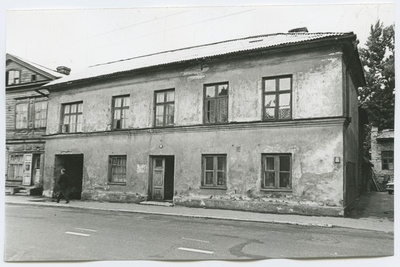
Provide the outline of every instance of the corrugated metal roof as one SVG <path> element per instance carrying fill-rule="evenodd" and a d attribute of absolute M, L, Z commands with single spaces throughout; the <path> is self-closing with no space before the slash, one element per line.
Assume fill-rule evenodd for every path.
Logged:
<path fill-rule="evenodd" d="M 204 45 L 168 51 L 132 58 L 92 66 L 81 72 L 67 76 L 49 83 L 45 86 L 48 86 L 76 81 L 91 78 L 148 67 L 156 66 L 215 56 L 239 52 L 272 47 L 289 44 L 298 43 L 302 43 L 332 37 L 336 37 L 348 35 L 354 35 L 351 31 L 350 33 L 281 33 L 243 38 Z"/>
<path fill-rule="evenodd" d="M 60 73 L 56 71 L 40 65 L 36 63 L 29 61 L 14 55 L 8 54 L 11 56 L 36 68 L 57 78 L 60 78 L 66 76 L 65 74 Z"/>

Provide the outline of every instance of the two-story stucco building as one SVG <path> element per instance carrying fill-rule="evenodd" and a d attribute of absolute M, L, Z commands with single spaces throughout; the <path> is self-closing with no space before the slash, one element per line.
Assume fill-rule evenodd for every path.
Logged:
<path fill-rule="evenodd" d="M 19 190 L 27 190 L 28 195 L 31 189 L 41 188 L 44 162 L 44 152 L 45 142 L 44 137 L 47 121 L 47 105 L 48 91 L 41 88 L 44 84 L 66 75 L 63 71 L 65 67 L 58 68 L 61 72 L 52 70 L 10 54 L 6 54 L 6 146 L 6 187 L 12 192 L 16 192 Z"/>
<path fill-rule="evenodd" d="M 137 202 L 148 200 L 171 201 L 178 205 L 286 213 L 332 215 L 341 216 L 357 197 L 358 169 L 358 121 L 357 88 L 365 83 L 356 45 L 356 36 L 352 33 L 324 33 L 290 32 L 251 37 L 169 51 L 93 66 L 82 72 L 52 82 L 44 87 L 50 91 L 48 109 L 49 115 L 46 133 L 46 158 L 44 195 L 51 196 L 53 188 L 53 177 L 59 173 L 60 168 L 65 167 L 74 181 L 74 191 L 83 199 Z"/>

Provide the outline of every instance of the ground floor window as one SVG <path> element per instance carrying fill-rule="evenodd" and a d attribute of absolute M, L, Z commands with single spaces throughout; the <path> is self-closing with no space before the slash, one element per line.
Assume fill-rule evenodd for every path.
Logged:
<path fill-rule="evenodd" d="M 291 189 L 291 154 L 264 154 L 262 157 L 262 185 L 261 185 L 263 189 Z"/>
<path fill-rule="evenodd" d="M 227 164 L 226 159 L 226 155 L 202 155 L 202 169 L 203 171 L 201 184 L 203 188 L 204 187 L 220 188 L 225 189 L 226 187 L 226 166 Z"/>
<path fill-rule="evenodd" d="M 24 155 L 20 154 L 11 154 L 10 157 L 9 161 L 8 180 L 22 180 L 23 178 L 23 169 Z"/>
<path fill-rule="evenodd" d="M 382 170 L 393 170 L 394 168 L 394 155 L 393 151 L 382 151 L 381 155 L 382 157 Z"/>
<path fill-rule="evenodd" d="M 112 183 L 122 184 L 126 184 L 126 156 L 110 156 L 109 159 L 109 182 Z"/>

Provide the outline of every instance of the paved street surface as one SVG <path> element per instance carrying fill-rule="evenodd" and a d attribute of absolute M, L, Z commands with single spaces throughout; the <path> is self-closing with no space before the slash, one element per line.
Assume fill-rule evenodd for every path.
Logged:
<path fill-rule="evenodd" d="M 156 260 L 178 260 L 205 259 L 209 260 L 228 259 L 237 259 L 282 258 L 326 257 L 330 258 L 358 256 L 380 256 L 393 255 L 393 233 L 337 227 L 316 227 L 281 224 L 210 219 L 110 211 L 75 209 L 67 209 L 55 206 L 25 205 L 12 205 L 6 204 L 5 261 L 61 261 L 84 260 L 135 260 L 139 259 Z"/>

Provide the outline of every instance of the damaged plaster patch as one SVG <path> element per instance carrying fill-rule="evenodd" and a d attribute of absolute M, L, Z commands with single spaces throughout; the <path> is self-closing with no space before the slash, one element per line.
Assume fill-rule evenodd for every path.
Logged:
<path fill-rule="evenodd" d="M 137 173 L 147 173 L 147 164 L 137 164 Z"/>

